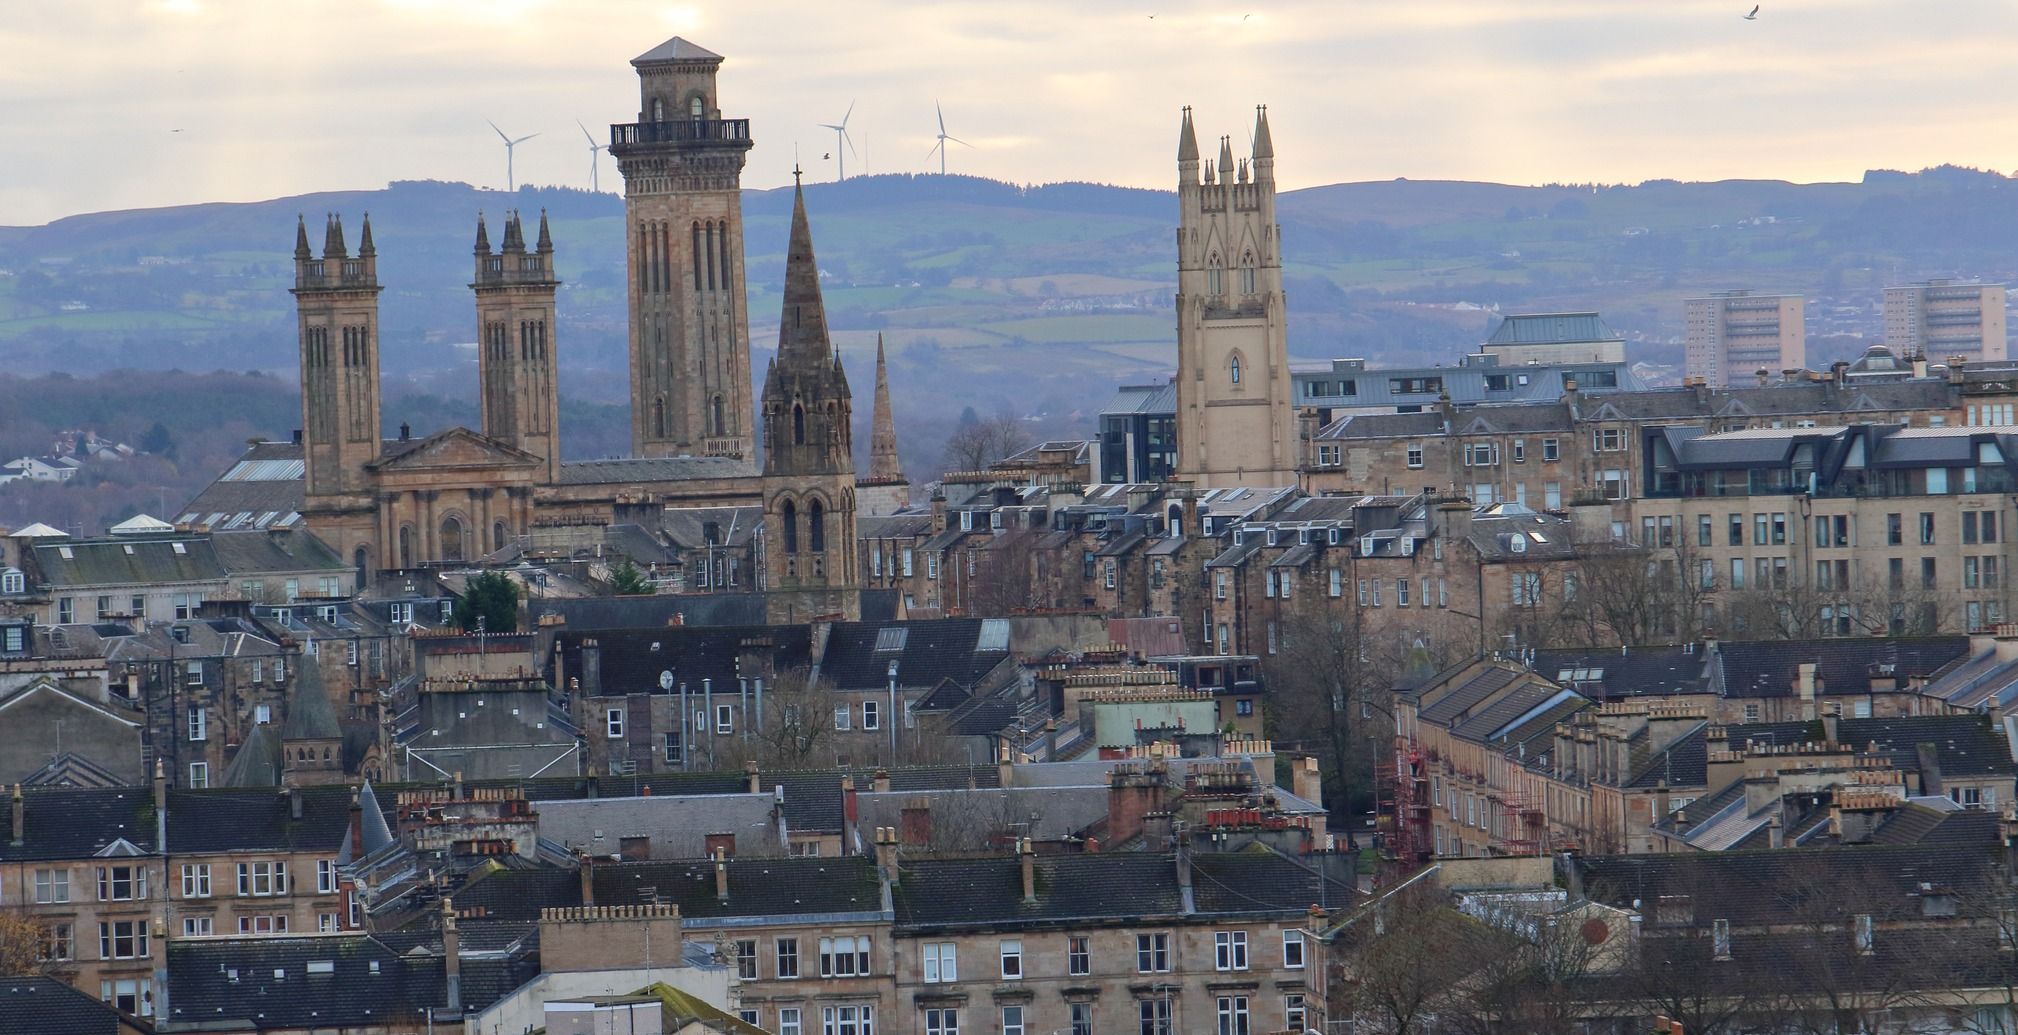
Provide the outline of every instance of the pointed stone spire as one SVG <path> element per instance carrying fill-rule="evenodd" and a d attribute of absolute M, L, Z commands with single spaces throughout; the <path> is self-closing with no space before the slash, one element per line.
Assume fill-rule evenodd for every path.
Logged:
<path fill-rule="evenodd" d="M 546 210 L 542 207 L 539 222 L 538 237 L 536 245 L 537 251 L 544 253 L 550 253 L 554 250 L 549 228 Z"/>
<path fill-rule="evenodd" d="M 333 213 L 329 215 L 326 230 L 323 259 L 348 257 L 339 216 Z"/>
<path fill-rule="evenodd" d="M 892 408 L 883 340 L 879 332 L 876 359 L 876 373 L 872 420 L 872 452 L 869 474 L 870 481 L 902 482 L 905 478 L 899 455 Z"/>
<path fill-rule="evenodd" d="M 295 258 L 299 260 L 312 259 L 312 254 L 305 226 L 305 218 L 298 214 L 297 238 L 295 249 Z"/>
<path fill-rule="evenodd" d="M 485 218 L 481 210 L 478 217 L 476 237 L 474 249 L 477 255 L 490 255 L 491 248 L 488 236 Z"/>
<path fill-rule="evenodd" d="M 1234 169 L 1234 164 L 1230 144 L 1230 136 L 1222 136 L 1220 154 L 1218 162 L 1218 170 L 1223 180 L 1230 180 Z"/>
<path fill-rule="evenodd" d="M 1257 117 L 1254 133 L 1253 156 L 1257 163 L 1274 157 L 1272 139 L 1266 114 L 1266 106 L 1257 106 Z"/>
<path fill-rule="evenodd" d="M 341 738 L 342 733 L 322 677 L 319 659 L 316 654 L 305 651 L 296 659 L 298 676 L 291 690 L 280 738 L 285 742 L 308 740 L 335 740 Z"/>
<path fill-rule="evenodd" d="M 358 253 L 359 257 L 375 257 L 375 247 L 373 241 L 368 211 L 363 216 L 360 245 Z"/>
<path fill-rule="evenodd" d="M 1200 157 L 1191 113 L 1192 109 L 1188 105 L 1183 107 L 1177 160 L 1181 163 L 1197 163 Z"/>
<path fill-rule="evenodd" d="M 524 243 L 521 222 L 517 210 L 508 212 L 501 249 L 506 252 L 524 252 Z"/>
<path fill-rule="evenodd" d="M 778 355 L 781 363 L 802 362 L 808 368 L 828 360 L 831 351 L 818 272 L 802 188 L 796 185 L 782 304 Z"/>

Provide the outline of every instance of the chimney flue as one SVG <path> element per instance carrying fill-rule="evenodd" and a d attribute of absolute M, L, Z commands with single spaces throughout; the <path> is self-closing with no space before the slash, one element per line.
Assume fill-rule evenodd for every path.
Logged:
<path fill-rule="evenodd" d="M 1025 902 L 1035 902 L 1036 896 L 1034 865 L 1034 853 L 1031 840 L 1027 837 L 1019 839 L 1018 848 L 1023 898 Z"/>
<path fill-rule="evenodd" d="M 24 844 L 25 834 L 25 803 L 22 785 L 18 783 L 13 787 L 12 798 L 12 815 L 11 844 L 18 846 Z"/>
<path fill-rule="evenodd" d="M 719 902 L 728 902 L 730 895 L 728 866 L 725 852 L 719 846 L 714 853 L 716 893 Z"/>
<path fill-rule="evenodd" d="M 459 936 L 451 897 L 444 897 L 442 901 L 442 936 L 445 972 L 445 993 L 448 1009 L 458 1015 L 461 1010 L 460 983 Z"/>

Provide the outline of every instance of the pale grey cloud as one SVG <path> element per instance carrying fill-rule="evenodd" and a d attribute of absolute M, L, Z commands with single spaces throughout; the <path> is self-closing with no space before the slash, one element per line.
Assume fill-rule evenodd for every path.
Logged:
<path fill-rule="evenodd" d="M 2007 73 L 2018 38 L 2018 6 L 2002 0 L 1953 0 L 1935 7 L 1869 0 L 1780 0 L 1746 23 L 1743 0 L 1248 0 L 1008 0 L 694 3 L 432 0 L 270 3 L 263 0 L 146 0 L 136 3 L 15 4 L 0 31 L 0 223 L 38 222 L 72 212 L 376 186 L 390 179 L 440 178 L 501 185 L 504 156 L 484 120 L 539 137 L 518 148 L 520 182 L 586 184 L 587 156 L 575 119 L 595 128 L 636 114 L 630 57 L 677 33 L 725 54 L 724 106 L 752 119 L 757 142 L 746 183 L 785 184 L 795 155 L 817 176 L 831 176 L 832 135 L 818 128 L 857 103 L 851 130 L 865 153 L 850 171 L 926 171 L 939 101 L 951 132 L 977 146 L 952 150 L 952 169 L 1022 182 L 1083 179 L 1149 186 L 1169 184 L 1177 106 L 1195 105 L 1203 134 L 1246 140 L 1253 103 L 1268 102 L 1285 181 L 1297 185 L 1400 176 L 1525 182 L 1740 177 L 1847 179 L 1870 167 L 1914 168 L 1946 161 L 2018 169 L 2018 81 Z"/>

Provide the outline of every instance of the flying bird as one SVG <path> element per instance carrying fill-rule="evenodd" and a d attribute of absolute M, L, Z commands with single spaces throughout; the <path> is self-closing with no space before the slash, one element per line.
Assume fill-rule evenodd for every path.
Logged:
<path fill-rule="evenodd" d="M 822 160 L 832 160 L 832 153 L 823 153 Z"/>
<path fill-rule="evenodd" d="M 1753 9 L 1750 12 L 1743 16 L 1745 20 L 1756 20 L 1761 5 L 1755 5 Z"/>

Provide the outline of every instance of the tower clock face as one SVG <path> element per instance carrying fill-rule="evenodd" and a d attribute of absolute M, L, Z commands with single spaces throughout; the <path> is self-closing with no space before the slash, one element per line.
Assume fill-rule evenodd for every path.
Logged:
<path fill-rule="evenodd" d="M 663 690 L 672 690 L 675 684 L 674 674 L 669 670 L 664 670 L 659 677 L 659 687 Z"/>

